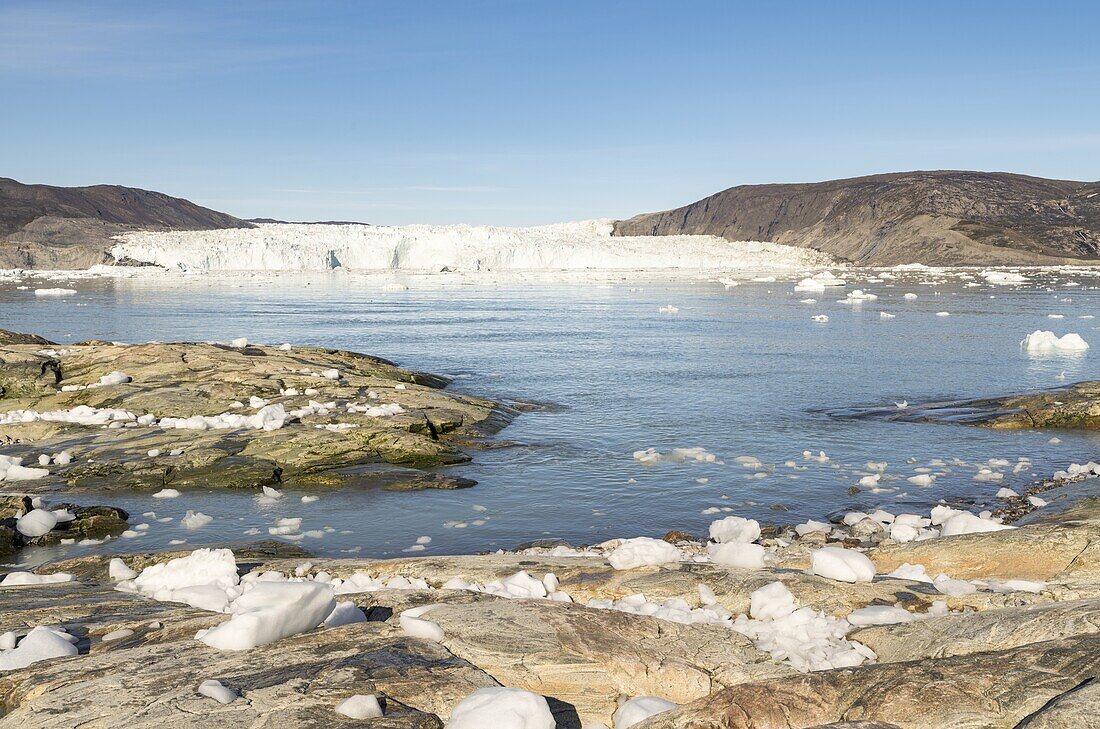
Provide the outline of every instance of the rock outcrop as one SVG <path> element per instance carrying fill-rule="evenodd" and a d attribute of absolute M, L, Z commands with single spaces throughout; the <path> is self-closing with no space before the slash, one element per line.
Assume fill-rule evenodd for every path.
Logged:
<path fill-rule="evenodd" d="M 1070 544 L 1100 542 L 1100 504 L 1088 497 L 1050 520 L 1010 530 L 940 538 L 868 550 L 874 560 L 904 558 L 960 569 L 960 553 L 992 554 L 985 565 L 1001 574 L 1029 574 L 1046 582 L 1041 592 L 981 592 L 953 597 L 940 594 L 930 585 L 881 575 L 869 583 L 843 583 L 791 569 L 745 570 L 691 561 L 617 571 L 601 556 L 554 556 L 532 553 L 380 560 L 307 558 L 298 548 L 271 542 L 236 549 L 238 570 L 345 580 L 364 572 L 379 579 L 418 578 L 425 587 L 386 587 L 340 595 L 362 609 L 367 622 L 313 630 L 244 652 L 214 650 L 193 637 L 229 617 L 112 589 L 106 556 L 82 556 L 43 567 L 41 573 L 67 572 L 75 581 L 0 590 L 0 630 L 22 634 L 37 625 L 61 626 L 78 639 L 79 654 L 0 673 L 0 727 L 206 727 L 229 723 L 252 726 L 341 726 L 351 722 L 334 713 L 335 704 L 353 694 L 376 694 L 386 709 L 384 727 L 441 727 L 458 701 L 479 688 L 501 685 L 545 695 L 560 729 L 609 722 L 618 704 L 630 696 L 660 696 L 681 706 L 636 725 L 645 729 L 819 729 L 1040 728 L 1094 726 L 1100 670 L 1100 575 L 1095 558 L 1066 563 L 1057 557 L 1042 571 L 1031 554 L 1047 540 Z M 801 674 L 722 624 L 672 622 L 656 617 L 585 606 L 589 599 L 616 599 L 643 592 L 649 600 L 675 600 L 698 607 L 704 594 L 733 613 L 748 611 L 750 592 L 777 580 L 786 584 L 801 605 L 843 616 L 866 606 L 899 605 L 919 616 L 937 598 L 952 610 L 906 622 L 859 628 L 847 636 L 874 650 L 877 663 Z M 522 571 L 537 579 L 547 572 L 573 600 L 508 599 L 454 585 L 487 584 Z M 425 608 L 442 635 L 438 641 L 407 635 L 398 616 L 408 608 Z M 224 706 L 196 693 L 205 678 L 220 681 L 242 697 Z M 123 555 L 128 567 L 138 571 L 187 552 Z M 982 562 L 969 561 L 975 576 Z"/>
<path fill-rule="evenodd" d="M 662 212 L 644 214 L 615 223 L 617 235 L 712 234 L 731 240 L 766 241 L 816 249 L 862 266 L 916 263 L 939 265 L 1049 264 L 1097 260 L 1100 250 L 1100 183 L 1051 180 L 1014 174 L 959 171 L 920 171 L 877 175 L 816 183 L 736 186 L 685 206 Z"/>
<path fill-rule="evenodd" d="M 408 489 L 465 487 L 474 482 L 426 470 L 470 460 L 465 448 L 508 422 L 508 411 L 491 402 L 446 391 L 447 378 L 410 371 L 374 357 L 332 349 L 203 343 L 157 343 L 130 345 L 95 342 L 53 347 L 36 342 L 28 344 L 0 344 L 0 442 L 7 456 L 24 456 L 24 466 L 38 466 L 39 453 L 55 454 L 46 477 L 19 482 L 22 489 L 54 489 L 59 484 L 103 490 L 123 488 L 155 489 L 188 487 L 255 488 L 280 485 L 324 489 L 355 485 Z"/>

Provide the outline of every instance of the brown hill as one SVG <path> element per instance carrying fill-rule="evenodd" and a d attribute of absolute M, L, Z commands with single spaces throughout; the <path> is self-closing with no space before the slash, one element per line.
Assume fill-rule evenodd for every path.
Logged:
<path fill-rule="evenodd" d="M 891 265 L 916 262 L 939 265 L 1041 264 L 1095 262 L 1100 254 L 1100 184 L 1038 178 L 1015 174 L 956 171 L 921 171 L 877 175 L 815 183 L 736 186 L 677 209 L 640 215 L 615 223 L 615 235 L 712 234 L 732 240 L 770 241 L 819 250 L 861 265 Z"/>
<path fill-rule="evenodd" d="M 113 261 L 108 252 L 113 244 L 111 236 L 131 230 L 194 230 L 251 227 L 246 221 L 195 204 L 187 200 L 141 189 L 110 185 L 99 185 L 84 187 L 63 187 L 23 184 L 9 178 L 0 178 L 0 268 L 75 269 Z"/>

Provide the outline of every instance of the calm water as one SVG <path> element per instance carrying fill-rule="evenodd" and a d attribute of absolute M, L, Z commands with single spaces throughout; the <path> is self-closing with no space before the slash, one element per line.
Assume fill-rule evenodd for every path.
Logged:
<path fill-rule="evenodd" d="M 1097 313 L 1100 296 L 1091 277 L 1075 277 L 1084 285 L 1066 289 L 1066 274 L 1049 274 L 1025 287 L 968 286 L 961 279 L 922 285 L 919 275 L 893 282 L 855 283 L 881 297 L 858 307 L 837 303 L 844 291 L 794 292 L 792 282 L 747 282 L 730 290 L 711 282 L 632 280 L 613 283 L 465 282 L 460 279 L 408 278 L 406 291 L 383 291 L 382 279 L 335 274 L 196 277 L 182 280 L 86 280 L 71 285 L 80 295 L 51 300 L 0 282 L 0 327 L 38 333 L 56 340 L 232 339 L 344 347 L 394 359 L 404 366 L 455 376 L 453 388 L 491 397 L 533 400 L 561 407 L 522 415 L 498 437 L 521 445 L 475 453 L 475 462 L 452 471 L 480 482 L 465 491 L 402 493 L 376 491 L 323 494 L 318 502 L 303 505 L 292 492 L 275 507 L 260 507 L 250 496 L 213 490 L 169 501 L 111 496 L 100 500 L 125 507 L 151 526 L 146 536 L 96 547 L 105 550 L 154 549 L 183 538 L 189 544 L 245 538 L 248 530 L 266 531 L 278 517 L 301 516 L 304 530 L 328 529 L 324 538 L 305 538 L 302 546 L 323 554 L 395 555 L 424 535 L 432 538 L 425 554 L 504 548 L 549 535 L 576 543 L 680 529 L 702 534 L 713 516 L 700 513 L 709 507 L 734 506 L 735 513 L 770 521 L 801 521 L 856 507 L 913 511 L 946 497 L 988 500 L 1001 485 L 1018 486 L 1062 466 L 1097 456 L 1097 436 L 1059 432 L 1060 444 L 1049 443 L 1052 433 L 991 431 L 972 427 L 834 419 L 820 412 L 832 408 L 969 397 L 1054 386 L 1063 370 L 1067 381 L 1100 377 L 1100 355 L 1033 357 L 1020 350 L 1021 337 L 1032 330 L 1076 331 L 1096 345 L 1100 321 L 1078 317 Z M 725 463 L 637 463 L 631 453 L 646 448 L 702 447 Z M 1034 467 L 995 485 L 972 480 L 980 461 L 1031 457 Z M 894 493 L 848 495 L 869 461 L 886 461 Z M 215 516 L 209 526 L 187 532 L 176 523 L 187 508 Z M 923 466 L 940 473 L 933 487 L 922 489 L 904 481 Z M 732 460 L 743 454 L 774 465 L 763 478 Z M 806 449 L 828 453 L 828 463 L 802 458 Z M 934 459 L 961 459 L 966 465 L 930 466 Z M 668 303 L 680 307 L 677 314 L 658 313 Z M 831 317 L 825 325 L 810 320 L 815 313 Z M 170 523 L 139 516 L 151 510 Z M 95 494 L 80 494 L 78 501 L 97 502 Z M 27 282 L 33 287 L 71 284 Z"/>

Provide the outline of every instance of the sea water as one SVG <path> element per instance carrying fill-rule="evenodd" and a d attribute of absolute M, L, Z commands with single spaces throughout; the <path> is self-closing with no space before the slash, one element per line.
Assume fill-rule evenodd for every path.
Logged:
<path fill-rule="evenodd" d="M 273 504 L 260 504 L 254 494 L 210 488 L 165 501 L 122 492 L 51 494 L 49 499 L 118 505 L 131 512 L 131 524 L 149 523 L 146 535 L 93 547 L 57 547 L 23 554 L 25 562 L 92 551 L 139 551 L 261 538 L 279 518 L 301 517 L 301 530 L 322 534 L 300 540 L 301 547 L 321 555 L 393 556 L 494 550 L 537 539 L 560 538 L 579 545 L 619 536 L 660 535 L 672 528 L 703 535 L 711 520 L 731 513 L 775 523 L 821 519 L 844 510 L 925 511 L 938 501 L 992 503 L 999 487 L 1019 488 L 1072 462 L 1097 458 L 1100 436 L 1081 432 L 998 431 L 972 426 L 833 417 L 831 410 L 977 397 L 1045 388 L 1100 377 L 1100 351 L 1037 354 L 1022 350 L 1020 340 L 1035 329 L 1076 333 L 1100 347 L 1100 322 L 1091 318 L 1100 303 L 1095 277 L 1058 271 L 1030 274 L 1026 284 L 992 285 L 971 273 L 842 274 L 850 284 L 821 291 L 794 291 L 795 281 L 750 281 L 729 288 L 707 277 L 606 274 L 586 280 L 549 280 L 544 276 L 377 276 L 340 272 L 307 274 L 249 273 L 0 281 L 0 326 L 67 342 L 91 338 L 122 341 L 229 340 L 341 347 L 391 359 L 407 367 L 451 376 L 453 389 L 500 400 L 539 403 L 542 408 L 521 414 L 495 438 L 510 446 L 472 451 L 473 462 L 447 471 L 479 482 L 473 489 L 403 493 L 364 489 L 323 492 L 310 504 L 292 489 Z M 881 462 L 887 463 L 880 494 L 849 489 Z M 973 480 L 990 459 L 1008 459 L 1001 483 Z M 636 459 L 633 453 L 651 448 L 664 455 L 678 448 L 695 449 L 699 457 Z M 179 525 L 187 509 L 209 514 L 214 520 L 194 531 Z M 33 288 L 71 286 L 76 295 L 36 298 Z M 856 287 L 879 297 L 859 304 L 837 303 Z M 905 479 L 923 472 L 937 476 L 929 488 Z"/>

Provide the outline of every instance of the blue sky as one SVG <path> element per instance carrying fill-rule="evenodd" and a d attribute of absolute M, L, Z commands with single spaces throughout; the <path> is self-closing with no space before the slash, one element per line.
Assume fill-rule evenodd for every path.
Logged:
<path fill-rule="evenodd" d="M 107 182 L 156 189 L 242 216 L 359 220 L 378 223 L 443 222 L 530 224 L 594 217 L 619 217 L 682 204 L 735 184 L 818 180 L 895 170 L 944 168 L 1002 170 L 1073 179 L 1100 179 L 1100 2 L 1066 2 L 515 2 L 467 0 L 448 2 L 67 2 L 0 0 L 0 174 L 28 182 L 74 185 Z"/>

